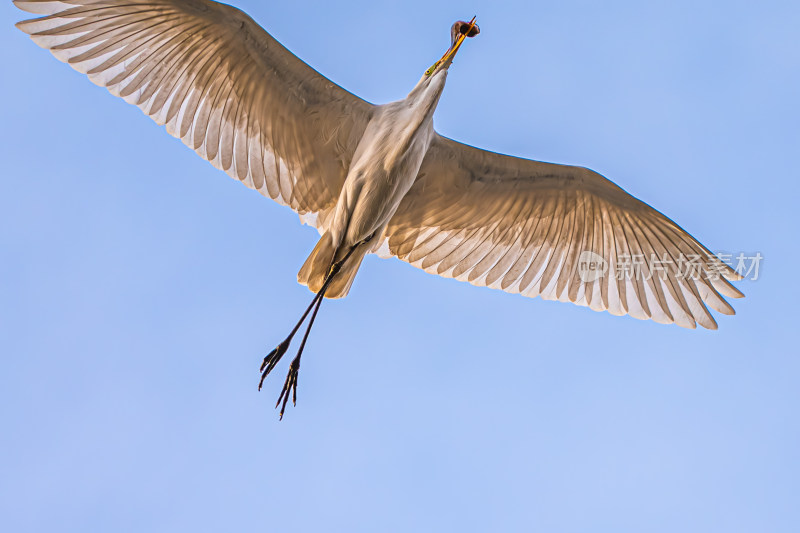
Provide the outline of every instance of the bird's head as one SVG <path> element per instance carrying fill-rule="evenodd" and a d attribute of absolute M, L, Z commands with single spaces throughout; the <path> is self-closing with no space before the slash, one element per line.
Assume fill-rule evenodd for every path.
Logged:
<path fill-rule="evenodd" d="M 430 78 L 437 72 L 443 70 L 447 70 L 450 66 L 456 54 L 464 41 L 468 37 L 473 37 L 480 33 L 480 29 L 476 23 L 476 16 L 470 22 L 458 21 L 453 24 L 451 28 L 451 45 L 444 55 L 425 72 L 424 78 Z"/>
<path fill-rule="evenodd" d="M 442 57 L 428 69 L 425 72 L 417 84 L 407 97 L 408 101 L 426 110 L 426 116 L 432 114 L 437 104 L 444 87 L 447 72 L 456 54 L 466 38 L 473 37 L 481 31 L 475 22 L 476 16 L 470 22 L 458 21 L 451 26 L 451 45 Z"/>

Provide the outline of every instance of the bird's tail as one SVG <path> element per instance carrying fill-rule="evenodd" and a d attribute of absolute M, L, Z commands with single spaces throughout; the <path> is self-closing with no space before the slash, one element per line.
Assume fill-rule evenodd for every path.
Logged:
<path fill-rule="evenodd" d="M 326 277 L 337 255 L 337 249 L 333 244 L 331 234 L 326 232 L 320 239 L 298 273 L 298 282 L 309 287 L 312 292 L 318 292 L 322 287 Z M 363 245 L 357 248 L 348 258 L 330 284 L 324 295 L 328 298 L 341 298 L 347 295 L 362 261 L 369 247 Z"/>

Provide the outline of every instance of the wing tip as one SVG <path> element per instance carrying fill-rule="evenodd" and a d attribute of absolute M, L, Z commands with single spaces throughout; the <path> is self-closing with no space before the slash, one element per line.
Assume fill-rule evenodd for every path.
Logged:
<path fill-rule="evenodd" d="M 29 13 L 41 15 L 47 15 L 59 11 L 53 6 L 48 7 L 48 4 L 61 4 L 61 2 L 54 0 L 12 0 L 14 5 L 21 10 Z"/>
<path fill-rule="evenodd" d="M 705 320 L 699 324 L 704 328 L 708 330 L 718 330 L 719 327 L 717 322 L 713 316 L 708 312 L 708 320 Z"/>

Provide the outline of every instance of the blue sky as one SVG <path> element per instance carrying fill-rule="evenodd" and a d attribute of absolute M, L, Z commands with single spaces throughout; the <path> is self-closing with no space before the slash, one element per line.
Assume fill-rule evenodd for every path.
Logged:
<path fill-rule="evenodd" d="M 36 47 L 11 25 L 25 16 L 6 1 L 0 9 L 0 59 L 4 65 L 0 197 L 0 421 L 0 527 L 6 531 L 330 531 L 791 532 L 799 522 L 800 458 L 796 283 L 800 60 L 797 2 L 438 2 L 271 2 L 235 1 L 297 55 L 342 86 L 377 104 L 403 97 L 447 46 L 450 23 L 477 14 L 483 32 L 461 50 L 435 118 L 439 132 L 481 147 L 537 159 L 589 166 L 674 219 L 712 249 L 764 255 L 759 280 L 739 284 L 748 297 L 735 302 L 737 317 L 719 317 L 719 331 L 691 331 L 493 291 L 434 277 L 395 260 L 367 259 L 348 299 L 325 303 L 307 348 L 300 379 L 298 405 L 279 423 L 273 407 L 287 364 L 257 393 L 258 367 L 263 355 L 282 339 L 311 296 L 294 278 L 317 237 L 293 213 L 229 179 L 143 116 Z"/>

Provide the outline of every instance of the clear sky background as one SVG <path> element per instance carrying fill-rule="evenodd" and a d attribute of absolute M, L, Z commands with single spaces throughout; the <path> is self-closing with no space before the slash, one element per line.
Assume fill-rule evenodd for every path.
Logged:
<path fill-rule="evenodd" d="M 260 360 L 287 332 L 312 295 L 294 277 L 318 237 L 295 214 L 226 177 L 141 114 L 36 47 L 13 23 L 25 16 L 6 0 L 0 9 L 2 177 L 0 181 L 0 530 L 17 532 L 334 531 L 363 532 L 454 531 L 641 532 L 795 532 L 800 519 L 798 292 L 798 178 L 800 58 L 798 2 L 436 2 L 432 0 L 395 2 L 235 2 L 301 58 L 342 86 L 377 104 L 403 97 L 446 48 L 450 23 L 477 14 L 483 34 L 464 44 L 435 117 L 438 132 L 481 147 L 537 159 L 589 166 L 674 219 L 713 250 L 763 254 L 759 280 L 739 284 L 748 297 L 735 302 L 737 317 L 718 317 L 719 331 L 687 330 L 474 287 L 427 274 L 398 261 L 367 258 L 348 299 L 325 303 L 303 359 L 297 405 L 279 424 L 274 406 L 288 362 L 284 361 L 261 393 L 256 392 Z"/>

